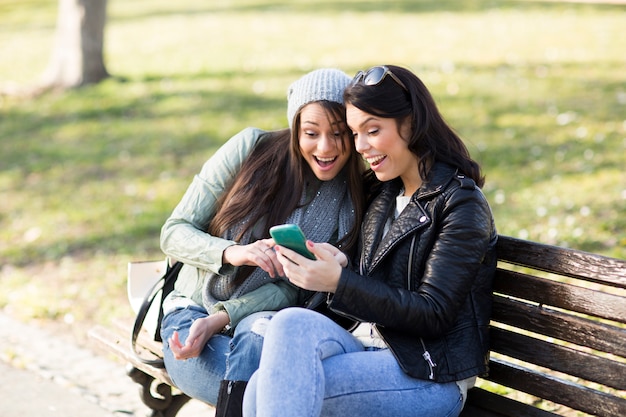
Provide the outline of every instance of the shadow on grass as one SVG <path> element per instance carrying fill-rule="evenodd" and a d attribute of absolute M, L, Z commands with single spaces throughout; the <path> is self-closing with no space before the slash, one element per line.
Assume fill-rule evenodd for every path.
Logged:
<path fill-rule="evenodd" d="M 284 100 L 264 98 L 260 96 L 229 91 L 227 94 L 199 89 L 189 83 L 173 91 L 159 91 L 158 85 L 164 78 L 151 77 L 143 83 L 148 94 L 120 99 L 109 97 L 107 92 L 96 91 L 98 87 L 70 92 L 64 97 L 42 99 L 51 102 L 47 113 L 32 112 L 28 107 L 14 107 L 2 113 L 3 122 L 0 130 L 5 138 L 2 151 L 2 170 L 18 170 L 22 178 L 26 178 L 31 172 L 49 170 L 60 165 L 68 166 L 90 162 L 97 168 L 93 175 L 67 177 L 66 181 L 81 183 L 89 179 L 99 180 L 106 175 L 106 167 L 112 165 L 109 160 L 119 158 L 121 152 L 165 157 L 160 163 L 180 156 L 189 154 L 190 150 L 201 151 L 214 149 L 225 141 L 226 137 L 216 137 L 210 125 L 190 132 L 180 128 L 186 119 L 211 114 L 211 120 L 219 120 L 225 117 L 244 113 L 251 109 L 263 109 L 267 112 L 282 111 L 285 106 Z M 174 120 L 163 129 L 163 124 L 157 122 L 165 120 Z"/>
<path fill-rule="evenodd" d="M 5 195 L 8 209 L 0 209 L 0 225 L 9 245 L 0 245 L 0 261 L 18 266 L 72 255 L 81 256 L 95 253 L 128 253 L 157 250 L 159 229 L 202 164 L 232 133 L 251 125 L 263 114 L 277 114 L 284 118 L 285 100 L 214 87 L 242 75 L 225 72 L 177 76 L 148 75 L 139 80 L 110 80 L 100 85 L 69 92 L 63 95 L 48 94 L 37 101 L 11 106 L 1 114 L 0 135 L 4 138 L 0 158 L 0 193 Z M 617 140 L 611 136 L 605 141 L 572 139 L 573 126 L 556 126 L 556 114 L 550 114 L 545 98 L 519 100 L 514 89 L 508 94 L 499 94 L 497 89 L 462 91 L 457 95 L 446 95 L 442 86 L 435 86 L 433 93 L 444 113 L 465 115 L 453 124 L 470 143 L 484 142 L 477 151 L 486 172 L 495 174 L 501 188 L 516 190 L 549 182 L 557 175 L 563 178 L 580 176 L 581 169 L 619 170 L 624 160 L 609 146 Z M 556 105 L 564 111 L 573 111 L 602 124 L 618 119 L 620 108 L 597 101 L 620 86 L 616 81 L 582 78 L 558 81 L 579 87 L 557 94 Z M 522 67 L 459 67 L 458 72 L 489 80 L 500 72 L 518 72 L 504 76 L 505 80 L 532 76 L 534 66 Z M 13 225 L 30 222 L 35 226 L 59 231 L 31 241 L 23 238 L 29 227 Z M 575 242 L 583 250 L 602 252 L 606 245 L 593 236 L 584 236 Z M 272 73 L 267 77 L 293 79 L 300 75 L 290 71 Z M 617 200 L 603 209 L 610 211 L 609 220 L 624 204 Z M 595 227 L 610 228 L 621 226 L 599 221 Z M 538 160 L 545 161 L 542 169 L 528 168 Z M 590 88 L 604 93 L 597 96 L 586 95 Z M 595 155 L 595 160 L 584 162 L 585 152 Z M 231 120 L 234 128 L 222 128 L 226 120 Z M 557 81 L 549 77 L 540 81 L 549 84 Z M 264 74 L 254 73 L 254 79 L 264 78 Z M 563 161 L 557 161 L 554 155 L 563 155 Z M 525 220 L 536 215 L 525 212 Z M 129 194 L 128 187 L 139 189 Z M 517 215 L 511 209 L 506 216 Z M 479 112 L 485 113 L 479 122 Z"/>

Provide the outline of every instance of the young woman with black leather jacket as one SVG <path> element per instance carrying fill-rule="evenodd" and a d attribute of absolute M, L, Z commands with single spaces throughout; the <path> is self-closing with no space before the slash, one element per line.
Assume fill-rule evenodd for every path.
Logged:
<path fill-rule="evenodd" d="M 375 415 L 404 416 L 457 416 L 462 409 L 467 391 L 474 383 L 476 377 L 488 371 L 488 327 L 490 318 L 492 281 L 496 263 L 495 248 L 497 234 L 489 204 L 481 191 L 484 180 L 478 166 L 459 137 L 443 120 L 431 95 L 420 79 L 407 69 L 390 65 L 374 67 L 358 74 L 344 93 L 348 124 L 353 133 L 357 151 L 365 158 L 378 179 L 383 182 L 381 191 L 369 206 L 361 227 L 360 254 L 353 267 L 348 267 L 348 259 L 337 260 L 335 250 L 327 244 L 306 243 L 318 260 L 309 260 L 283 247 L 275 247 L 286 275 L 292 283 L 309 290 L 329 292 L 328 307 L 334 312 L 358 321 L 360 325 L 351 333 L 320 314 L 299 308 L 289 308 L 278 313 L 271 321 L 266 335 L 259 369 L 252 378 L 244 397 L 244 416 L 352 416 Z"/>

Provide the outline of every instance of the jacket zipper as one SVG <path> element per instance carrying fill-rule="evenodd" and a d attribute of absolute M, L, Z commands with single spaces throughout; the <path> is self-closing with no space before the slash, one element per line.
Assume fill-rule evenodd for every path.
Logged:
<path fill-rule="evenodd" d="M 430 354 L 427 349 L 425 344 L 422 338 L 420 338 L 420 341 L 424 350 L 424 352 L 422 355 L 428 365 L 430 370 L 430 374 L 428 378 L 431 380 L 434 380 L 434 369 L 437 365 L 433 362 Z"/>
<path fill-rule="evenodd" d="M 432 358 L 425 344 L 424 340 L 420 336 L 420 341 L 424 351 L 422 354 L 422 356 L 428 365 L 430 372 L 428 377 L 431 381 L 435 379 L 434 374 L 434 368 L 438 365 L 433 362 Z M 407 276 L 407 288 L 410 292 L 411 288 L 410 284 L 411 282 L 412 262 L 415 244 L 416 242 L 416 237 L 417 236 L 413 235 L 411 245 L 408 261 Z M 361 275 L 365 275 L 364 259 L 365 257 L 365 247 L 363 247 L 359 267 L 359 271 Z M 423 209 L 424 213 L 428 205 L 428 201 Z M 434 194 L 440 191 L 440 189 L 438 189 L 430 194 Z M 376 330 L 380 335 L 378 328 L 374 326 Z M 381 336 L 384 342 L 384 337 Z"/>
<path fill-rule="evenodd" d="M 410 249 L 408 261 L 408 266 L 407 271 L 408 269 L 407 280 L 407 288 L 410 292 L 411 290 L 411 281 L 412 263 L 415 244 L 416 238 L 415 234 L 413 234 Z"/>
<path fill-rule="evenodd" d="M 434 363 L 430 354 L 426 347 L 424 340 L 420 336 L 420 341 L 422 345 L 424 351 L 422 355 L 424 359 L 427 363 L 429 367 L 430 373 L 428 378 L 431 380 L 434 380 L 434 369 L 438 364 Z M 410 281 L 411 283 L 412 261 L 416 237 L 414 234 L 411 243 L 410 251 L 409 255 L 408 264 L 407 285 L 407 289 L 411 292 Z"/>

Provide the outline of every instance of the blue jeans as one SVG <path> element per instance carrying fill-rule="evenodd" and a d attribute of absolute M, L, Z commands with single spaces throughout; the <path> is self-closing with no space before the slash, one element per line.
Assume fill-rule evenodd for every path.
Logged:
<path fill-rule="evenodd" d="M 187 395 L 213 405 L 216 404 L 220 384 L 223 379 L 232 380 L 247 381 L 258 367 L 263 341 L 263 335 L 266 325 L 271 317 L 275 312 L 261 312 L 250 315 L 241 321 L 236 328 L 233 337 L 222 334 L 217 334 L 210 338 L 199 357 L 186 360 L 178 360 L 173 357 L 168 341 L 174 331 L 178 331 L 181 342 L 185 341 L 188 335 L 190 327 L 194 320 L 207 316 L 207 311 L 200 307 L 192 306 L 171 311 L 162 319 L 161 336 L 163 340 L 163 351 L 165 366 L 174 384 Z"/>
<path fill-rule="evenodd" d="M 245 417 L 302 416 L 312 417 L 381 416 L 400 416 L 457 417 L 462 408 L 462 395 L 456 383 L 439 383 L 410 377 L 402 371 L 389 349 L 366 348 L 351 334 L 323 315 L 302 308 L 288 308 L 277 313 L 271 321 L 266 335 L 259 369 L 251 378 L 245 393 L 243 409 Z"/>

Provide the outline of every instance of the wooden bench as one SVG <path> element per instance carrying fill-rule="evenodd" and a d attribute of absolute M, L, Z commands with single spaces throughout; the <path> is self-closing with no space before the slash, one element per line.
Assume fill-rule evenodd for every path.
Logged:
<path fill-rule="evenodd" d="M 626 417 L 626 261 L 575 250 L 500 236 L 498 244 L 498 268 L 494 283 L 494 300 L 491 333 L 491 356 L 489 377 L 478 380 L 478 386 L 470 390 L 462 417 L 533 417 L 593 415 L 603 417 Z M 130 352 L 129 343 L 132 325 L 120 324 L 114 329 L 98 326 L 90 331 L 90 337 L 100 346 L 128 362 L 129 375 L 140 384 L 140 394 L 145 404 L 153 410 L 153 416 L 173 417 L 190 398 L 175 389 L 165 370 L 148 366 L 136 360 Z M 139 340 L 147 354 L 160 356 L 160 344 L 145 337 Z"/>
<path fill-rule="evenodd" d="M 132 352 L 130 343 L 133 324 L 132 320 L 126 321 L 118 320 L 108 327 L 98 325 L 89 330 L 89 337 L 98 349 L 107 353 L 111 353 L 127 363 L 127 373 L 131 379 L 139 385 L 139 393 L 141 400 L 152 412 L 151 417 L 174 417 L 191 398 L 176 388 L 165 369 L 148 365 L 138 360 Z M 137 340 L 137 345 L 143 358 L 154 359 L 162 358 L 162 343 L 153 340 L 145 329 Z"/>
<path fill-rule="evenodd" d="M 601 256 L 589 253 L 500 236 L 498 246 L 498 268 L 494 283 L 494 299 L 490 337 L 491 358 L 489 376 L 485 379 L 500 386 L 480 382 L 487 387 L 471 389 L 463 416 L 509 417 L 529 416 L 577 416 L 568 408 L 603 417 L 626 417 L 626 261 Z M 499 395 L 510 389 L 535 396 L 522 402 Z M 540 408 L 546 405 L 540 399 L 547 400 L 563 406 L 549 412 Z"/>

